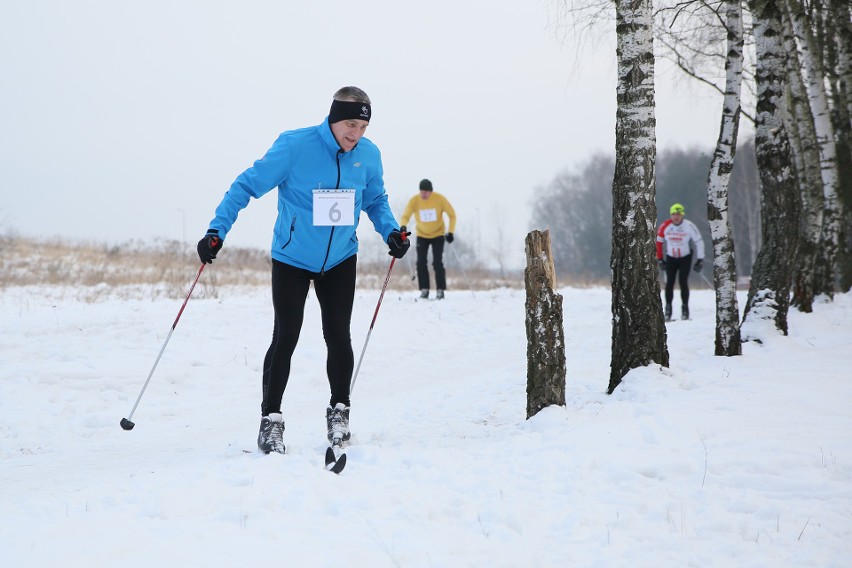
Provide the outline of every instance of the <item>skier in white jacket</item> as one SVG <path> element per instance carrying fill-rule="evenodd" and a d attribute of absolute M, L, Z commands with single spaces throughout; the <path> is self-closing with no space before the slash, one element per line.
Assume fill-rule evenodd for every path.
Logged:
<path fill-rule="evenodd" d="M 703 269 L 704 247 L 702 237 L 695 224 L 684 218 L 685 208 L 679 203 L 674 203 L 670 209 L 670 218 L 662 223 L 658 230 L 656 242 L 656 256 L 659 266 L 666 271 L 665 301 L 665 321 L 672 321 L 672 303 L 674 295 L 675 276 L 680 286 L 682 305 L 682 319 L 689 319 L 688 301 L 689 297 L 688 277 L 691 269 L 699 272 Z M 692 265 L 693 252 L 690 248 L 690 242 L 695 249 L 696 263 Z"/>

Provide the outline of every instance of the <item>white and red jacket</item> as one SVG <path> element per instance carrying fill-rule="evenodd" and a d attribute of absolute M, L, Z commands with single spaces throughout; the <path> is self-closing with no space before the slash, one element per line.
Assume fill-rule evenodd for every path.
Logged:
<path fill-rule="evenodd" d="M 697 259 L 704 259 L 704 250 L 703 241 L 699 231 L 695 225 L 687 219 L 683 219 L 679 225 L 675 225 L 670 218 L 662 223 L 658 231 L 656 241 L 656 257 L 658 260 L 663 258 L 663 242 L 666 246 L 665 252 L 669 257 L 678 258 L 691 254 L 690 247 L 690 240 L 693 244 L 696 252 Z"/>

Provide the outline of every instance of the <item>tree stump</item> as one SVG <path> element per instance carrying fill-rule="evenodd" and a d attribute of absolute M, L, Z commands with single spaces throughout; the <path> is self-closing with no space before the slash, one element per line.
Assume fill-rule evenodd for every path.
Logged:
<path fill-rule="evenodd" d="M 555 290 L 555 271 L 552 257 L 549 231 L 532 231 L 526 237 L 525 244 L 527 265 L 525 269 L 527 358 L 527 420 L 549 405 L 565 405 L 565 389 L 566 367 L 563 321 L 562 298 Z"/>

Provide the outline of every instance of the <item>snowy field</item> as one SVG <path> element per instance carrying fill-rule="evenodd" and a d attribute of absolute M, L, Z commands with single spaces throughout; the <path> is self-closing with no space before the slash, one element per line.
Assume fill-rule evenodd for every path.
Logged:
<path fill-rule="evenodd" d="M 443 302 L 415 300 L 416 291 L 390 289 L 384 299 L 354 391 L 348 465 L 340 476 L 324 471 L 326 382 L 317 302 L 312 295 L 284 404 L 288 454 L 264 456 L 254 451 L 259 418 L 261 363 L 271 335 L 272 314 L 267 289 L 221 289 L 218 299 L 194 298 L 190 301 L 134 416 L 135 430 L 124 432 L 118 422 L 129 414 L 182 301 L 107 299 L 93 304 L 75 301 L 75 290 L 29 288 L 0 291 L 0 565 L 6 568 L 57 567 L 523 567 L 599 566 L 664 567 L 848 567 L 852 551 L 852 295 L 846 294 L 806 315 L 790 311 L 790 336 L 768 336 L 763 344 L 747 343 L 742 358 L 713 357 L 714 299 L 711 291 L 693 292 L 691 321 L 668 324 L 671 368 L 634 369 L 612 396 L 606 396 L 610 356 L 610 293 L 602 289 L 563 289 L 567 351 L 567 406 L 547 409 L 525 421 L 526 353 L 523 291 L 451 291 Z M 379 290 L 358 290 L 352 332 L 356 360 L 362 349 Z"/>

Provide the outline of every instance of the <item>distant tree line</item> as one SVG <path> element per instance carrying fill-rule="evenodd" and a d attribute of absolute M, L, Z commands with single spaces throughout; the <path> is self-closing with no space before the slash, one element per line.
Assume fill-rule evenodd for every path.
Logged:
<path fill-rule="evenodd" d="M 550 229 L 554 259 L 558 276 L 563 279 L 593 281 L 608 280 L 610 276 L 612 221 L 612 183 L 616 158 L 601 151 L 574 167 L 559 174 L 545 187 L 538 190 L 532 213 L 532 226 L 543 229 Z M 707 211 L 707 173 L 711 158 L 711 152 L 693 148 L 670 150 L 658 153 L 656 166 L 657 224 L 669 217 L 669 206 L 674 203 L 683 203 L 688 218 L 698 226 L 704 240 L 705 252 L 709 257 L 712 253 Z M 760 189 L 753 140 L 749 140 L 739 147 L 730 182 L 729 203 L 736 249 L 737 274 L 748 277 L 761 244 L 760 207 Z"/>

